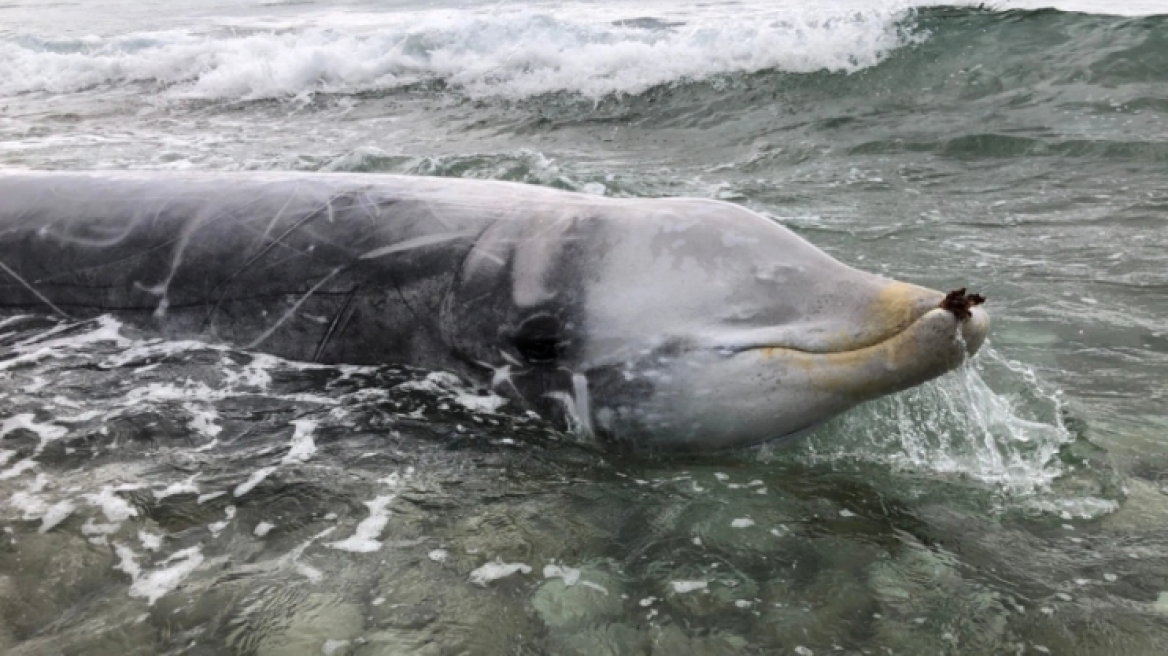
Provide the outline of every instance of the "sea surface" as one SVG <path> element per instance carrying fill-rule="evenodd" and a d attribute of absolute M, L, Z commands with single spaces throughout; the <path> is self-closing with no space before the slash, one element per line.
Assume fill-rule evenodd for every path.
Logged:
<path fill-rule="evenodd" d="M 162 341 L 106 318 L 71 324 L 35 316 L 0 321 L 0 653 L 25 655 L 724 654 L 1077 654 L 1163 656 L 1168 647 L 1168 1 L 1003 2 L 967 7 L 872 1 L 563 2 L 228 0 L 0 0 L 0 167 L 47 169 L 289 170 L 382 172 L 511 180 L 616 197 L 697 196 L 737 202 L 783 223 L 847 264 L 946 291 L 964 286 L 988 296 L 992 338 L 971 364 L 930 384 L 854 409 L 791 447 L 677 458 L 609 454 L 445 373 L 404 368 L 307 365 L 207 343 Z"/>

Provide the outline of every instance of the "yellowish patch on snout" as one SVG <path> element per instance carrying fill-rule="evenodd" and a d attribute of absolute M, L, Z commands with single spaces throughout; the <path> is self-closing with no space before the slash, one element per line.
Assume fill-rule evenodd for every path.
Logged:
<path fill-rule="evenodd" d="M 815 386 L 826 391 L 846 391 L 851 395 L 866 398 L 887 393 L 891 380 L 873 373 L 886 371 L 890 378 L 894 373 L 911 369 L 915 361 L 922 357 L 908 335 L 899 334 L 892 338 L 872 346 L 850 351 L 817 355 L 794 352 L 790 354 L 790 362 L 804 371 L 809 381 Z"/>
<path fill-rule="evenodd" d="M 870 321 L 875 324 L 881 326 L 886 339 L 902 332 L 930 310 L 936 307 L 944 297 L 943 293 L 919 286 L 897 281 L 892 281 L 882 289 L 870 307 Z"/>
<path fill-rule="evenodd" d="M 968 319 L 959 320 L 952 311 L 939 306 L 945 294 L 910 284 L 888 281 L 869 303 L 856 326 L 830 344 L 830 352 L 814 352 L 778 346 L 758 349 L 760 357 L 775 360 L 769 366 L 783 367 L 826 395 L 847 403 L 856 403 L 906 389 L 941 375 L 957 366 L 980 346 L 988 329 L 988 316 L 977 307 Z"/>
<path fill-rule="evenodd" d="M 824 340 L 824 354 L 849 352 L 879 344 L 901 333 L 932 309 L 936 308 L 945 295 L 940 292 L 911 284 L 895 281 L 887 281 L 867 303 L 863 310 L 862 319 L 854 321 L 852 325 L 843 325 L 832 335 Z M 863 303 L 863 298 L 855 301 Z"/>
<path fill-rule="evenodd" d="M 959 365 L 965 355 L 957 340 L 957 321 L 947 312 L 935 308 L 931 313 L 927 312 L 881 342 L 861 348 L 833 353 L 817 354 L 779 348 L 766 349 L 765 357 L 782 357 L 792 366 L 802 371 L 811 385 L 826 392 L 843 393 L 857 401 L 873 398 L 907 388 L 939 375 Z"/>

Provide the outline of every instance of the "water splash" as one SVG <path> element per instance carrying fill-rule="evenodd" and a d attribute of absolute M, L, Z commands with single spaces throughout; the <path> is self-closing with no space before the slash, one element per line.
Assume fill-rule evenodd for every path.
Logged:
<path fill-rule="evenodd" d="M 900 394 L 874 401 L 833 421 L 809 439 L 810 444 L 805 457 L 816 463 L 846 461 L 879 462 L 903 471 L 915 471 L 972 479 L 1017 496 L 1048 490 L 1051 483 L 1066 473 L 1058 453 L 1076 438 L 1062 421 L 1066 408 L 1059 390 L 1051 389 L 1029 366 L 1011 360 L 987 344 L 977 357 L 949 375 Z"/>

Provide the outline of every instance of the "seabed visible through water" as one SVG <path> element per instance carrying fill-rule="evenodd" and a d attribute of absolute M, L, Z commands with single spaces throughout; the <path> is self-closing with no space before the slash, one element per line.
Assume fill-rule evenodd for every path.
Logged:
<path fill-rule="evenodd" d="M 319 3 L 88 0 L 83 7 L 12 0 L 0 8 L 0 166 L 39 169 L 339 170 L 503 179 L 613 196 L 699 196 L 737 202 L 774 218 L 849 265 L 937 289 L 969 288 L 989 297 L 991 339 L 969 366 L 931 383 L 845 414 L 791 447 L 673 459 L 607 453 L 443 372 L 307 365 L 204 343 L 160 341 L 106 318 L 71 325 L 33 316 L 0 320 L 0 652 L 17 655 L 732 654 L 1019 654 L 1159 656 L 1168 652 L 1168 330 L 1168 102 L 1168 18 L 1155 3 L 1058 2 L 1060 9 L 921 7 L 840 0 L 812 8 L 783 2 L 688 5 L 622 2 L 385 4 L 371 0 Z"/>

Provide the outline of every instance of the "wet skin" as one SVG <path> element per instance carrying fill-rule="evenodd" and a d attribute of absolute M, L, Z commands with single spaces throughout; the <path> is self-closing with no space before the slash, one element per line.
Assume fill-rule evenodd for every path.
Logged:
<path fill-rule="evenodd" d="M 0 183 L 0 313 L 50 312 L 77 318 L 109 313 L 167 336 L 218 340 L 299 360 L 362 364 L 397 363 L 454 371 L 584 434 L 611 443 L 665 450 L 713 450 L 790 438 L 864 401 L 915 386 L 956 367 L 982 344 L 990 324 L 977 296 L 951 295 L 865 273 L 844 265 L 768 218 L 732 204 L 698 199 L 611 199 L 501 182 L 345 174 L 244 173 L 6 173 Z"/>

